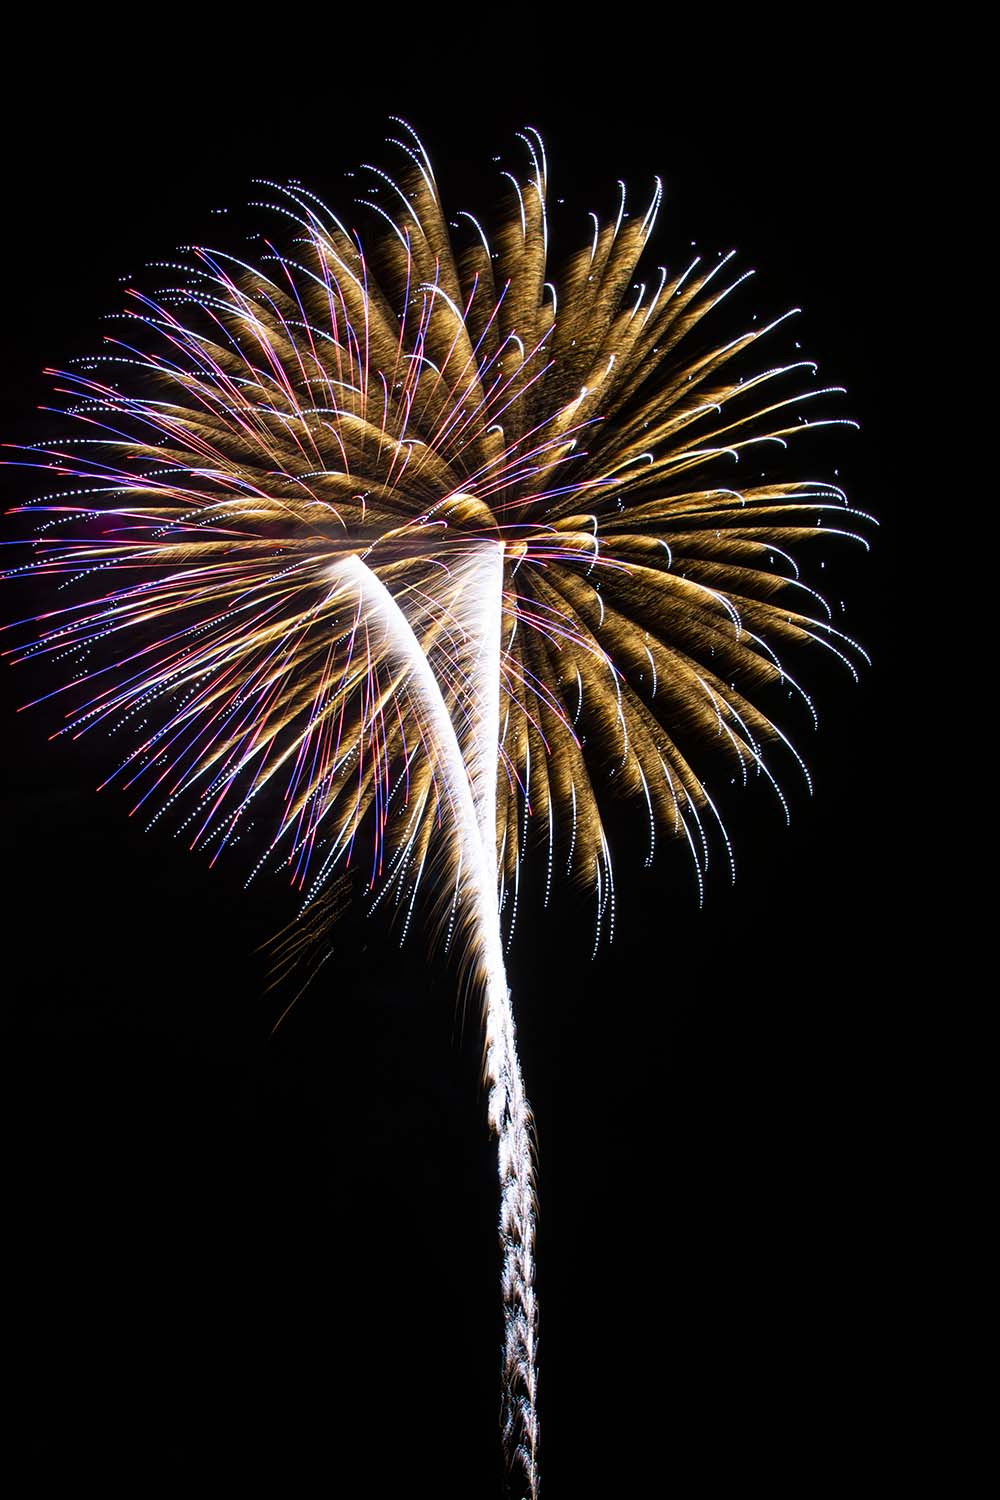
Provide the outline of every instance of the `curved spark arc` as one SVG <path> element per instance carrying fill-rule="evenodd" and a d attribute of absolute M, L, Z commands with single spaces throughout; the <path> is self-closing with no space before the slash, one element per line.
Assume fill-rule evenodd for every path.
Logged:
<path fill-rule="evenodd" d="M 456 840 L 460 849 L 457 900 L 464 900 L 473 914 L 471 946 L 479 954 L 482 977 L 489 1124 L 497 1137 L 501 1200 L 499 1222 L 505 1326 L 503 1433 L 506 1450 L 524 1467 L 532 1499 L 538 1494 L 537 1346 L 538 1315 L 534 1284 L 534 1250 L 536 1211 L 531 1111 L 525 1092 L 516 1043 L 516 1031 L 505 970 L 497 891 L 496 794 L 500 721 L 500 662 L 503 543 L 481 543 L 456 569 L 460 615 L 474 645 L 475 661 L 468 681 L 476 703 L 468 728 L 469 748 L 464 754 L 451 716 L 429 662 L 403 610 L 379 578 L 355 554 L 332 565 L 330 574 L 354 587 L 362 607 L 379 620 L 392 646 L 410 669 L 431 724 L 450 796 Z"/>

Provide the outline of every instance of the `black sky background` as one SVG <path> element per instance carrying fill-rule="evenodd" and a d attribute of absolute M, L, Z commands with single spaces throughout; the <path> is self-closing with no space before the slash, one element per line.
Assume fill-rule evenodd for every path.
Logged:
<path fill-rule="evenodd" d="M 725 61 L 691 49 L 627 70 L 597 42 L 565 66 L 549 51 L 526 74 L 468 59 L 397 58 L 398 86 L 335 56 L 268 74 L 266 56 L 242 62 L 227 98 L 179 86 L 196 61 L 169 42 L 96 87 L 93 71 L 27 54 L 25 98 L 7 100 L 18 145 L 4 173 L 2 440 L 41 435 L 42 369 L 95 346 L 101 316 L 120 305 L 118 280 L 190 239 L 226 241 L 254 175 L 296 176 L 346 210 L 359 160 L 386 161 L 385 115 L 401 112 L 422 131 L 450 206 L 487 210 L 497 195 L 495 154 L 518 162 L 514 131 L 528 121 L 542 129 L 567 245 L 586 232 L 586 210 L 612 213 L 619 175 L 644 203 L 654 171 L 667 183 L 656 257 L 736 248 L 759 275 L 716 327 L 801 306 L 793 337 L 849 395 L 840 408 L 862 421 L 809 450 L 817 474 L 837 469 L 854 503 L 881 518 L 871 558 L 826 545 L 823 583 L 875 660 L 859 686 L 817 661 L 795 663 L 820 700 L 820 734 L 791 723 L 816 779 L 811 801 L 788 774 L 793 826 L 764 792 L 723 794 L 740 874 L 731 888 L 719 860 L 701 910 L 683 851 L 666 848 L 651 872 L 625 866 L 632 824 L 622 820 L 618 937 L 592 964 L 589 899 L 561 890 L 549 914 L 526 900 L 510 962 L 526 1080 L 539 1125 L 542 1455 L 547 1497 L 718 1493 L 746 1480 L 797 1495 L 849 1479 L 885 1417 L 885 1331 L 895 1296 L 888 1232 L 912 1151 L 899 1117 L 900 1051 L 908 1001 L 898 968 L 902 934 L 888 892 L 898 832 L 892 580 L 899 513 L 893 336 L 903 294 L 882 276 L 903 210 L 896 162 L 906 113 L 892 58 L 833 41 L 792 54 L 748 37 Z M 142 1493 L 155 1479 L 259 1482 L 282 1494 L 501 1496 L 497 1427 L 500 1327 L 494 1155 L 479 1087 L 479 1020 L 456 1011 L 453 969 L 412 938 L 401 951 L 385 918 L 348 917 L 336 933 L 336 955 L 275 1037 L 260 945 L 291 912 L 280 882 L 244 894 L 239 865 L 214 871 L 162 832 L 143 833 L 114 792 L 93 793 L 108 764 L 99 747 L 48 742 L 55 715 L 14 712 L 28 692 L 4 663 L 6 995 L 2 1079 L 9 1369 L 17 1395 L 5 1452 L 40 1476 L 86 1475 Z M 29 492 L 20 477 L 1 478 L 6 502 Z"/>

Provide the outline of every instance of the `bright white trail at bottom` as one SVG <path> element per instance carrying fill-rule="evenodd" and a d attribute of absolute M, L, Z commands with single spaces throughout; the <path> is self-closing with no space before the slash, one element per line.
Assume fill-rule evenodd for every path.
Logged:
<path fill-rule="evenodd" d="M 405 614 L 384 584 L 356 555 L 336 563 L 331 572 L 354 590 L 369 622 L 379 621 L 389 642 L 409 668 L 435 738 L 454 815 L 454 833 L 460 853 L 459 897 L 474 915 L 473 931 L 484 994 L 485 1056 L 489 1122 L 498 1139 L 500 1194 L 499 1233 L 502 1252 L 501 1280 L 505 1327 L 502 1421 L 502 1438 L 508 1458 L 523 1469 L 530 1500 L 536 1500 L 538 1489 L 537 1348 L 538 1314 L 534 1287 L 535 1193 L 532 1119 L 517 1054 L 515 1026 L 504 964 L 498 900 L 498 875 L 495 825 L 499 735 L 501 618 L 504 556 L 500 542 L 478 542 L 452 572 L 457 586 L 452 613 L 476 648 L 469 686 L 475 706 L 468 756 L 463 756 L 458 734 L 433 670 Z"/>

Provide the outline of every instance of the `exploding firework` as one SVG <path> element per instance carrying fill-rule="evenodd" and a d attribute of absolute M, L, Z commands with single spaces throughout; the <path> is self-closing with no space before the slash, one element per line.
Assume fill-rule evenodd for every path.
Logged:
<path fill-rule="evenodd" d="M 834 626 L 826 603 L 800 579 L 791 549 L 820 533 L 855 536 L 843 491 L 824 479 L 740 481 L 741 456 L 783 448 L 802 431 L 847 419 L 810 414 L 814 400 L 832 395 L 807 361 L 762 363 L 754 349 L 778 324 L 725 333 L 715 309 L 745 278 L 727 255 L 638 276 L 662 197 L 630 216 L 623 186 L 617 211 L 553 274 L 548 265 L 546 160 L 538 133 L 525 131 L 526 173 L 505 175 L 508 212 L 489 232 L 468 213 L 447 225 L 430 162 L 415 134 L 399 121 L 399 172 L 371 168 L 364 241 L 304 187 L 266 184 L 262 198 L 279 227 L 252 262 L 204 248 L 162 268 L 157 292 L 135 290 L 103 354 L 58 374 L 72 435 L 23 459 L 59 477 L 59 488 L 28 508 L 39 518 L 32 559 L 14 571 L 52 579 L 51 603 L 15 656 L 57 661 L 65 682 L 46 696 L 67 706 L 61 734 L 111 733 L 122 747 L 109 776 L 153 822 L 169 818 L 214 859 L 239 843 L 253 847 L 251 880 L 272 863 L 289 872 L 303 913 L 279 960 L 293 968 L 306 940 L 322 950 L 341 872 L 357 870 L 374 906 L 397 907 L 404 937 L 416 912 L 460 957 L 463 985 L 482 996 L 489 1122 L 498 1139 L 505 1323 L 503 1441 L 531 1496 L 539 1492 L 532 1129 L 502 957 L 517 917 L 522 859 L 540 844 L 546 893 L 562 873 L 593 893 L 593 946 L 614 932 L 615 890 L 604 798 L 636 801 L 648 828 L 647 862 L 661 837 L 684 839 L 700 884 L 713 843 L 732 859 L 718 808 L 696 766 L 707 746 L 784 797 L 776 766 L 809 776 L 793 745 L 759 705 L 778 685 L 813 706 L 784 663 L 789 647 L 818 647 L 855 670 L 861 649 Z"/>

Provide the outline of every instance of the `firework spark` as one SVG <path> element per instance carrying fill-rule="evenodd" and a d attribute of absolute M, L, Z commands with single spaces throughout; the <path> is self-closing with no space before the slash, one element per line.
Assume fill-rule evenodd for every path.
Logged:
<path fill-rule="evenodd" d="M 546 900 L 557 866 L 594 893 L 594 945 L 614 929 L 614 876 L 601 805 L 608 792 L 638 800 L 649 826 L 648 861 L 660 835 L 686 840 L 700 886 L 714 827 L 729 852 L 718 809 L 688 758 L 706 741 L 784 798 L 772 761 L 806 766 L 757 702 L 778 683 L 813 707 L 778 655 L 788 647 L 817 646 L 854 668 L 861 649 L 833 625 L 829 608 L 800 578 L 789 549 L 818 535 L 856 536 L 843 491 L 824 479 L 737 481 L 741 456 L 783 448 L 801 432 L 845 418 L 807 415 L 826 389 L 808 361 L 759 363 L 754 350 L 780 322 L 715 336 L 713 311 L 745 278 L 726 255 L 635 279 L 661 203 L 659 183 L 641 214 L 619 210 L 549 279 L 546 156 L 536 131 L 521 136 L 531 164 L 523 180 L 506 173 L 511 208 L 491 236 L 467 213 L 452 239 L 428 156 L 411 128 L 398 121 L 399 180 L 373 166 L 367 208 L 376 229 L 365 243 L 305 188 L 265 183 L 266 205 L 283 227 L 252 262 L 206 248 L 161 267 L 166 283 L 155 295 L 136 290 L 103 354 L 55 377 L 73 427 L 63 442 L 22 459 L 60 478 L 60 488 L 27 508 L 40 519 L 31 560 L 8 572 L 50 578 L 54 597 L 14 656 L 52 658 L 65 679 L 47 698 L 66 704 L 61 734 L 112 733 L 122 747 L 110 776 L 154 822 L 168 814 L 213 860 L 244 839 L 256 850 L 251 879 L 271 861 L 284 865 L 300 897 L 308 932 L 323 930 L 334 874 L 360 862 L 374 903 L 397 904 L 404 936 L 420 895 L 483 1002 L 489 1118 L 499 1144 L 505 1324 L 503 1440 L 532 1497 L 539 1491 L 532 1131 L 502 957 L 517 917 L 521 865 L 530 840 L 546 851 Z"/>

